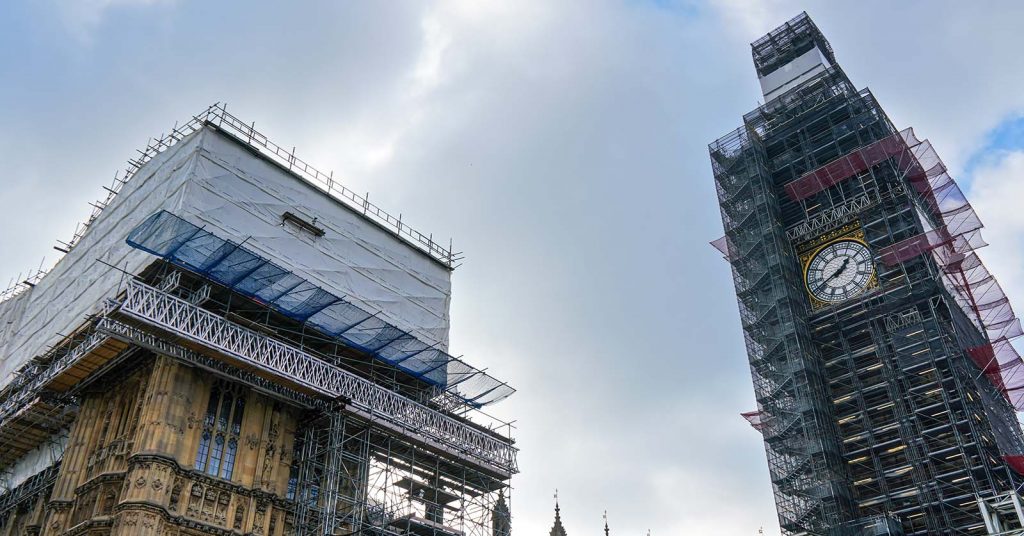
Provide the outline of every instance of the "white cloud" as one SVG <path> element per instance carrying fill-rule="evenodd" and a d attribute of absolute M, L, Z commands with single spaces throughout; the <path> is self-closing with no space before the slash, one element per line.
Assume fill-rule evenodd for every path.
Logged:
<path fill-rule="evenodd" d="M 431 14 L 424 17 L 421 25 L 423 33 L 423 44 L 419 59 L 414 69 L 413 76 L 413 93 L 417 93 L 431 90 L 439 84 L 441 79 L 442 61 L 445 53 L 451 44 L 452 37 L 445 25 L 437 16 Z"/>
<path fill-rule="evenodd" d="M 58 5 L 75 38 L 46 35 L 25 41 L 27 66 L 14 66 L 0 97 L 20 105 L 0 111 L 0 159 L 8 163 L 8 201 L 0 212 L 0 282 L 37 263 L 57 239 L 67 237 L 114 170 L 137 144 L 213 101 L 228 100 L 232 111 L 341 180 L 424 231 L 453 238 L 468 260 L 454 275 L 452 348 L 521 390 L 493 411 L 516 420 L 523 473 L 514 479 L 513 509 L 516 533 L 545 533 L 550 526 L 552 488 L 562 488 L 564 514 L 571 534 L 600 533 L 602 511 L 608 508 L 615 534 L 756 534 L 757 525 L 778 534 L 761 440 L 737 414 L 755 407 L 728 269 L 706 242 L 722 233 L 705 144 L 735 127 L 760 97 L 747 44 L 805 8 L 802 3 L 725 0 L 691 11 L 658 8 L 655 2 L 496 1 L 324 3 L 314 12 L 293 4 L 122 0 L 63 1 Z M 859 86 L 870 85 L 899 126 L 915 125 L 951 162 L 980 144 L 984 133 L 1024 101 L 1022 64 L 1013 2 L 997 7 L 952 3 L 939 10 L 882 2 L 813 2 L 806 8 L 835 47 L 839 61 Z M 1019 154 L 980 171 L 973 197 L 993 246 L 985 253 L 1004 284 L 1020 280 L 1023 225 L 1008 199 L 1018 199 Z M 69 63 L 56 51 L 81 48 L 79 39 L 94 43 Z M 140 15 L 169 5 L 174 7 L 173 21 Z M 210 20 L 225 21 L 234 31 L 210 30 Z"/>
<path fill-rule="evenodd" d="M 720 12 L 726 23 L 726 28 L 733 33 L 748 41 L 753 41 L 756 37 L 764 34 L 798 13 L 781 7 L 778 2 L 739 0 L 712 0 L 711 5 Z"/>
<path fill-rule="evenodd" d="M 1024 210 L 1022 204 L 1024 193 L 1024 151 L 1009 151 L 996 155 L 974 171 L 969 195 L 972 205 L 985 223 L 984 237 L 990 245 L 984 249 L 980 253 L 988 268 L 996 276 L 1018 314 L 1024 313 Z"/>
<path fill-rule="evenodd" d="M 110 11 L 122 8 L 138 8 L 173 4 L 178 0 L 57 0 L 57 5 L 60 10 L 62 18 L 69 32 L 81 42 L 87 44 L 92 42 L 94 34 Z"/>

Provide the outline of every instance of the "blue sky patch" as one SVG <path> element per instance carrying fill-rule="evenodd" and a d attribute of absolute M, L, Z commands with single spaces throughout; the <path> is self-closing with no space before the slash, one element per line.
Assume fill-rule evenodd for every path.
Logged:
<path fill-rule="evenodd" d="M 972 154 L 965 165 L 964 182 L 968 187 L 973 180 L 974 172 L 980 167 L 997 161 L 1007 152 L 1024 149 L 1024 113 L 1010 116 L 999 124 L 986 135 L 984 143 L 979 149 Z"/>

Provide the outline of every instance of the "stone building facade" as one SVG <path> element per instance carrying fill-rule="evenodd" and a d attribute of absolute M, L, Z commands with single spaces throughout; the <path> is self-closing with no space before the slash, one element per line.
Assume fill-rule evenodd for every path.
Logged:
<path fill-rule="evenodd" d="M 306 164 L 216 104 L 146 150 L 61 260 L 49 274 L 0 295 L 0 536 L 306 536 L 508 536 L 512 530 L 508 496 L 517 451 L 504 423 L 478 410 L 513 393 L 515 389 L 447 353 L 450 275 L 456 256 L 364 200 L 354 209 L 351 195 Z"/>
<path fill-rule="evenodd" d="M 77 418 L 71 428 L 69 442 L 52 488 L 21 507 L 0 528 L 0 536 L 28 534 L 151 535 L 249 534 L 275 536 L 294 534 L 294 508 L 289 505 L 289 477 L 294 479 L 293 446 L 299 412 L 252 391 L 217 379 L 167 357 L 144 353 L 130 370 L 120 371 L 93 386 L 85 395 Z"/>

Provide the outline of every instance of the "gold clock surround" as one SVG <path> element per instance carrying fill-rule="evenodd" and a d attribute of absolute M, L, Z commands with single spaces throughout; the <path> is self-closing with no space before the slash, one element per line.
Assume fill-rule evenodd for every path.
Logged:
<path fill-rule="evenodd" d="M 853 222 L 797 246 L 797 251 L 801 265 L 801 273 L 805 291 L 812 306 L 812 310 L 816 311 L 827 307 L 840 304 L 864 295 L 869 291 L 878 287 L 877 273 L 873 264 L 871 275 L 862 291 L 855 296 L 840 302 L 828 302 L 817 298 L 811 290 L 808 283 L 808 273 L 812 260 L 824 249 L 838 242 L 851 241 L 861 244 L 869 251 L 871 250 L 865 239 L 863 230 L 858 222 Z"/>

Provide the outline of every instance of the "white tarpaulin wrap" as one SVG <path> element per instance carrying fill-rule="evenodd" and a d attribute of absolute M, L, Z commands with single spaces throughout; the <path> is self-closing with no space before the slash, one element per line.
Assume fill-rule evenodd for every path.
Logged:
<path fill-rule="evenodd" d="M 450 271 L 426 255 L 360 215 L 272 164 L 257 158 L 233 141 L 211 132 L 206 134 L 201 157 L 197 159 L 193 180 L 186 186 L 188 203 L 179 214 L 219 236 L 245 242 L 246 247 L 271 259 L 316 284 L 374 312 L 424 341 L 446 349 L 448 341 L 450 290 Z M 324 229 L 325 235 L 319 238 L 282 224 L 282 214 L 292 212 Z"/>
<path fill-rule="evenodd" d="M 450 270 L 376 224 L 214 129 L 204 128 L 155 157 L 137 172 L 92 224 L 78 243 L 35 287 L 0 305 L 0 382 L 7 384 L 11 373 L 82 323 L 87 315 L 97 311 L 104 298 L 113 296 L 123 276 L 98 260 L 136 274 L 154 258 L 125 244 L 126 235 L 143 220 L 162 209 L 178 214 L 271 259 L 300 276 L 373 312 L 423 341 L 447 349 L 449 324 Z M 281 224 L 284 212 L 295 214 L 324 230 L 324 236 L 318 238 L 291 225 Z"/>
<path fill-rule="evenodd" d="M 68 430 L 65 429 L 51 437 L 44 443 L 24 455 L 0 477 L 0 494 L 17 487 L 32 476 L 48 468 L 61 459 L 68 442 Z"/>
<path fill-rule="evenodd" d="M 768 102 L 822 72 L 831 65 L 826 55 L 816 46 L 810 50 L 774 71 L 759 79 L 765 101 Z"/>

